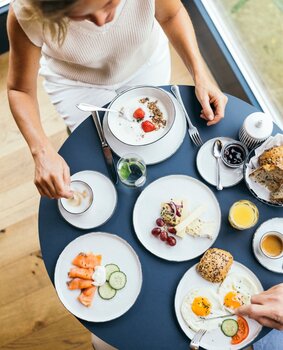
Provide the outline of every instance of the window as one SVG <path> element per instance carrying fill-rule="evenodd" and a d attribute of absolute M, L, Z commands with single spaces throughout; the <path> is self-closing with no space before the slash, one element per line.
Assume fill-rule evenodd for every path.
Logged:
<path fill-rule="evenodd" d="M 283 0 L 201 0 L 213 22 L 223 39 L 262 108 L 265 112 L 270 113 L 278 124 L 283 128 Z"/>

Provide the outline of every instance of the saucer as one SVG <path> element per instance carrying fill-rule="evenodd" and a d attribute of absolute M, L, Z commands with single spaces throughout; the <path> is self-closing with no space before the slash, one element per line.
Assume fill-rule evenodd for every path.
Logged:
<path fill-rule="evenodd" d="M 91 188 L 93 192 L 93 202 L 90 208 L 85 212 L 81 214 L 72 214 L 66 211 L 63 207 L 60 201 L 58 199 L 58 207 L 61 214 L 64 219 L 72 225 L 78 228 L 85 229 L 89 229 L 97 227 L 105 223 L 112 215 L 116 207 L 117 201 L 117 193 L 115 188 L 110 179 L 101 173 L 94 171 L 86 170 L 74 174 L 71 176 L 71 180 L 81 180 L 87 183 Z"/>
<path fill-rule="evenodd" d="M 106 140 L 113 151 L 115 153 L 120 157 L 127 153 L 136 153 L 141 156 L 147 165 L 156 164 L 161 162 L 167 159 L 171 156 L 178 150 L 182 143 L 184 139 L 186 133 L 187 127 L 185 118 L 182 110 L 180 106 L 177 101 L 171 94 L 167 93 L 171 98 L 174 103 L 176 111 L 176 116 L 175 121 L 170 130 L 164 137 L 157 141 L 152 144 L 140 146 L 133 146 L 127 145 L 115 138 L 110 131 L 108 127 L 107 115 L 105 113 L 103 120 L 103 128 Z"/>
<path fill-rule="evenodd" d="M 254 235 L 252 244 L 253 248 L 253 251 L 258 262 L 267 269 L 271 271 L 283 274 L 283 257 L 276 259 L 271 259 L 264 256 L 260 250 L 259 243 L 260 245 L 260 240 L 264 233 L 268 232 L 269 231 L 276 231 L 283 232 L 283 218 L 278 218 L 278 217 L 266 221 L 259 226 Z"/>
<path fill-rule="evenodd" d="M 213 186 L 217 186 L 217 176 L 216 169 L 217 161 L 213 154 L 213 146 L 214 142 L 218 139 L 222 142 L 223 146 L 228 143 L 235 140 L 227 137 L 218 137 L 208 140 L 199 150 L 196 159 L 196 165 L 200 175 L 206 181 Z M 220 170 L 221 180 L 223 187 L 230 187 L 235 185 L 239 183 L 243 178 L 243 166 L 236 168 L 232 168 L 228 167 L 220 160 Z"/>

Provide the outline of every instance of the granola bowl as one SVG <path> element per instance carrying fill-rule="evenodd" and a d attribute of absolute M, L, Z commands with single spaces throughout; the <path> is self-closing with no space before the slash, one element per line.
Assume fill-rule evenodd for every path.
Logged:
<path fill-rule="evenodd" d="M 110 104 L 108 107 L 122 113 L 107 112 L 105 116 L 107 119 L 107 125 L 112 135 L 117 139 L 125 144 L 132 146 L 141 146 L 150 144 L 159 140 L 169 132 L 174 123 L 176 114 L 174 102 L 166 91 L 160 88 L 151 86 L 139 86 L 122 91 Z"/>

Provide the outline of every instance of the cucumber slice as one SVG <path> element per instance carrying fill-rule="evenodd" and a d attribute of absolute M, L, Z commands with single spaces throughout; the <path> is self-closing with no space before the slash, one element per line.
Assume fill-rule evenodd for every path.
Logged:
<path fill-rule="evenodd" d="M 120 268 L 115 264 L 112 263 L 110 264 L 105 265 L 106 273 L 106 280 L 109 281 L 109 278 L 112 273 L 118 271 L 120 271 Z"/>
<path fill-rule="evenodd" d="M 126 284 L 127 280 L 127 278 L 124 272 L 118 271 L 116 271 L 111 274 L 109 278 L 109 283 L 111 287 L 117 290 L 123 289 Z"/>
<path fill-rule="evenodd" d="M 233 319 L 226 319 L 222 322 L 221 327 L 221 329 L 225 336 L 226 335 L 228 337 L 232 337 L 237 334 L 239 326 L 237 321 Z"/>
<path fill-rule="evenodd" d="M 116 290 L 112 288 L 108 282 L 106 282 L 106 283 L 98 288 L 98 292 L 101 298 L 107 300 L 109 300 L 113 298 L 116 294 Z"/>

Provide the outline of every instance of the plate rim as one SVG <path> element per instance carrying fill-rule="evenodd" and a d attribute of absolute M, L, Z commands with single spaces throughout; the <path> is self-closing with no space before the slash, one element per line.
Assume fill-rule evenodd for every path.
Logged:
<path fill-rule="evenodd" d="M 98 225 L 94 226 L 82 227 L 73 223 L 69 222 L 62 214 L 61 212 L 62 208 L 64 211 L 64 209 L 61 203 L 60 204 L 60 200 L 57 200 L 57 207 L 60 215 L 65 221 L 66 222 L 73 227 L 83 230 L 87 230 L 94 229 L 103 225 L 109 221 L 113 216 L 117 208 L 118 200 L 118 193 L 116 188 L 111 180 L 104 174 L 98 171 L 94 170 L 81 170 L 71 175 L 71 177 L 76 174 L 86 172 L 96 173 L 103 176 L 105 178 L 109 181 L 112 186 L 114 190 L 115 196 L 115 204 L 113 208 L 113 210 L 110 215 L 105 221 Z M 68 215 L 73 215 L 70 213 L 68 213 Z M 84 213 L 80 214 L 83 215 Z M 92 207 L 88 208 L 91 209 L 91 208 Z M 74 214 L 77 215 L 79 214 Z"/>
<path fill-rule="evenodd" d="M 199 165 L 198 167 L 199 162 L 199 160 L 198 162 L 200 152 L 203 146 L 209 142 L 210 142 L 213 140 L 220 139 L 224 139 L 222 138 L 228 139 L 231 141 L 236 141 L 236 140 L 228 136 L 221 136 L 217 137 L 214 137 L 208 140 L 202 145 L 198 151 L 195 159 L 196 167 L 198 171 L 198 172 L 202 179 L 212 186 L 216 187 L 216 184 L 214 184 L 206 179 L 207 178 L 204 178 L 199 169 Z M 242 176 L 240 180 L 236 182 L 231 185 L 227 186 L 228 185 L 222 187 L 224 188 L 230 188 L 237 185 L 238 184 L 244 179 L 244 174 L 242 174 Z"/>
<path fill-rule="evenodd" d="M 138 146 L 140 147 L 150 145 L 162 139 L 172 128 L 172 127 L 176 120 L 176 108 L 174 103 L 171 98 L 170 94 L 166 94 L 169 99 L 171 100 L 174 112 L 174 116 L 173 121 L 171 125 L 168 129 L 161 137 L 154 141 L 148 142 L 150 143 L 140 144 L 131 144 L 121 140 L 116 137 L 109 126 L 108 117 L 109 112 L 105 113 L 107 117 L 107 126 L 109 130 L 113 137 L 120 141 L 122 143 L 128 146 L 132 146 L 133 147 Z M 157 86 L 145 85 L 138 85 L 136 86 L 127 88 L 119 93 L 113 98 L 108 107 L 109 108 L 111 108 L 114 102 L 123 95 L 129 92 L 130 91 L 141 88 L 151 88 L 164 92 L 168 92 L 162 88 Z"/>
<path fill-rule="evenodd" d="M 282 268 L 282 272 L 277 271 L 268 267 L 267 266 L 262 264 L 258 257 L 256 253 L 255 240 L 256 235 L 263 225 L 270 221 L 274 220 L 279 219 L 283 220 L 283 218 L 279 217 L 273 217 L 261 223 L 257 228 L 253 235 L 252 240 L 252 249 L 255 257 L 259 264 L 263 267 L 269 271 L 270 271 L 277 274 L 281 275 L 283 274 L 283 270 Z"/>
<path fill-rule="evenodd" d="M 134 220 L 136 208 L 137 203 L 144 191 L 147 189 L 156 182 L 157 182 L 165 178 L 173 177 L 175 176 L 189 178 L 189 179 L 199 183 L 203 186 L 210 192 L 216 203 L 219 216 L 219 223 L 217 233 L 214 239 L 210 242 L 211 244 L 206 250 L 210 248 L 215 242 L 220 232 L 221 228 L 221 208 L 216 196 L 208 186 L 199 180 L 191 176 L 184 174 L 170 174 L 172 175 L 167 175 L 159 178 L 153 181 L 145 187 L 141 193 L 140 193 L 135 202 L 132 215 L 132 221 L 135 233 L 139 241 L 146 250 L 155 256 L 161 259 L 168 261 L 175 262 L 179 262 L 190 261 L 202 255 L 205 252 L 202 252 L 198 255 L 188 259 L 165 258 L 165 257 L 158 255 L 153 252 L 143 244 L 138 235 L 135 228 L 135 220 Z"/>
<path fill-rule="evenodd" d="M 123 238 L 116 234 L 108 232 L 100 231 L 95 232 L 91 232 L 80 236 L 69 242 L 64 248 L 61 252 L 57 259 L 54 271 L 54 285 L 56 293 L 60 301 L 65 308 L 69 312 L 76 317 L 82 320 L 95 323 L 102 323 L 111 321 L 116 319 L 122 316 L 133 307 L 137 300 L 141 292 L 143 283 L 143 279 L 142 266 L 138 255 L 132 246 Z M 137 262 L 140 277 L 139 280 L 138 292 L 134 300 L 130 306 L 122 313 L 117 316 L 117 315 L 113 318 L 109 318 L 102 320 L 98 320 L 96 321 L 87 317 L 82 317 L 77 313 L 70 310 L 61 299 L 60 294 L 57 289 L 58 281 L 58 276 L 59 264 L 62 262 L 58 260 L 61 259 L 68 246 L 77 240 L 82 239 L 82 237 L 93 235 L 102 235 L 100 234 L 113 238 L 117 239 L 128 247 L 131 252 L 135 258 Z"/>
<path fill-rule="evenodd" d="M 191 340 L 186 333 L 182 327 L 179 321 L 179 319 L 177 311 L 177 304 L 176 306 L 177 300 L 177 293 L 180 285 L 183 279 L 188 272 L 192 269 L 196 267 L 198 263 L 196 263 L 188 269 L 186 271 L 182 276 L 179 281 L 176 288 L 175 292 L 174 301 L 174 309 L 176 318 L 178 322 L 178 325 L 187 338 Z M 261 282 L 255 273 L 250 269 L 243 264 L 237 261 L 238 260 L 233 260 L 233 264 L 236 263 L 236 265 L 240 266 L 250 273 L 254 276 L 255 276 L 255 279 L 260 286 L 262 291 L 264 291 L 263 287 Z M 253 343 L 253 342 L 257 337 L 260 333 L 263 327 L 261 324 L 259 330 L 253 338 L 249 343 L 244 345 L 245 346 L 238 349 L 239 350 L 245 348 L 251 344 Z M 207 350 L 209 350 L 208 348 L 204 348 L 200 343 L 200 346 Z M 187 327 L 190 329 L 189 325 Z"/>

